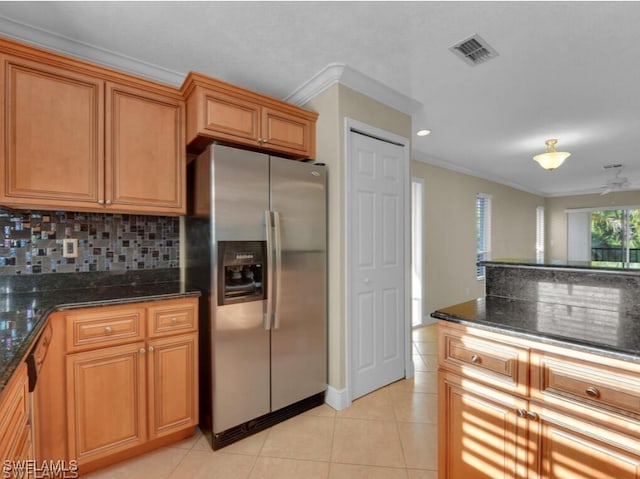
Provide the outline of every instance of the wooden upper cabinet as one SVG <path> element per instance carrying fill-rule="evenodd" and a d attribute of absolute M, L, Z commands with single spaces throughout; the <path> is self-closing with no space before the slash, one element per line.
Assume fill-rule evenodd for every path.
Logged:
<path fill-rule="evenodd" d="M 0 99 L 3 103 L 4 128 L 0 128 L 0 204 L 18 208 L 35 208 L 86 211 L 181 215 L 185 213 L 185 179 L 186 153 L 184 141 L 185 109 L 181 93 L 174 88 L 6 40 L 0 38 L 0 59 L 2 66 Z"/>
<path fill-rule="evenodd" d="M 5 124 L 2 151 L 4 155 L 4 164 L 0 171 L 0 200 L 9 206 L 29 205 L 71 208 L 97 205 L 103 194 L 103 149 L 104 145 L 103 108 L 104 86 L 102 80 L 59 68 L 52 67 L 10 56 L 2 55 L 3 68 L 2 85 Z"/>
<path fill-rule="evenodd" d="M 105 204 L 108 209 L 124 210 L 129 209 L 145 212 L 183 213 L 185 206 L 185 189 L 183 188 L 186 152 L 184 146 L 183 116 L 184 106 L 182 101 L 166 98 L 146 91 L 117 84 L 107 83 L 106 98 L 106 185 Z"/>
<path fill-rule="evenodd" d="M 289 112 L 279 110 L 272 108 L 262 108 L 262 134 L 263 144 L 282 152 L 289 153 L 293 155 L 306 153 L 315 150 L 315 144 L 311 144 L 315 137 L 315 122 L 306 117 L 294 115 Z"/>
<path fill-rule="evenodd" d="M 186 133 L 189 150 L 194 153 L 198 153 L 214 140 L 236 145 L 273 152 L 296 159 L 315 158 L 315 132 L 317 113 L 308 111 L 290 104 L 202 75 L 192 72 L 187 77 L 182 87 L 183 94 L 186 99 L 187 117 Z"/>
<path fill-rule="evenodd" d="M 260 139 L 260 109 L 258 105 L 234 96 L 220 92 L 206 91 L 204 95 L 204 117 L 203 128 L 213 136 L 233 140 L 243 141 L 243 139 L 255 144 Z"/>

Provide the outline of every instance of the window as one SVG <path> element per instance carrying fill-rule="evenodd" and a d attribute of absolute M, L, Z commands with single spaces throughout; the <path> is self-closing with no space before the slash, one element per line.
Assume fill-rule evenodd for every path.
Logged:
<path fill-rule="evenodd" d="M 476 199 L 477 244 L 477 261 L 487 260 L 491 259 L 491 196 L 479 193 Z M 476 266 L 476 276 L 478 280 L 484 279 L 485 275 L 485 268 L 481 266 Z"/>
<path fill-rule="evenodd" d="M 536 212 L 536 261 L 541 263 L 544 262 L 545 231 L 545 211 L 544 207 L 537 207 Z"/>
<path fill-rule="evenodd" d="M 590 224 L 591 238 L 591 261 L 640 263 L 640 209 L 630 209 L 600 210 L 592 211 Z"/>
<path fill-rule="evenodd" d="M 622 262 L 640 264 L 640 207 L 636 206 L 619 207 L 615 209 L 599 208 L 592 208 L 567 210 L 568 237 L 567 242 L 568 259 L 578 261 Z"/>

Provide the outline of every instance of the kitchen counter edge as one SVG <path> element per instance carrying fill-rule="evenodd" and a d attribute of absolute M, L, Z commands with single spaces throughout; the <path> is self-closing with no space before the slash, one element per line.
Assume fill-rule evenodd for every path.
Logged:
<path fill-rule="evenodd" d="M 25 361 L 47 323 L 49 317 L 53 312 L 75 309 L 115 305 L 131 303 L 155 301 L 201 296 L 201 290 L 187 285 L 181 282 L 174 282 L 176 290 L 172 292 L 152 293 L 145 295 L 124 296 L 98 299 L 88 299 L 81 301 L 65 301 L 48 305 L 38 312 L 32 319 L 33 327 L 26 337 L 22 340 L 20 345 L 16 348 L 14 357 L 7 364 L 0 364 L 0 400 L 6 386 L 21 362 Z M 55 295 L 58 291 L 50 290 L 36 294 L 48 294 Z M 99 290 L 103 288 L 87 288 L 87 291 Z"/>

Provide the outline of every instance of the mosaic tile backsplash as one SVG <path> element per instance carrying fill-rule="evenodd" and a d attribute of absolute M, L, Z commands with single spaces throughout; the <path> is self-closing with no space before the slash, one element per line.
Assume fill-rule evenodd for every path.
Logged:
<path fill-rule="evenodd" d="M 179 217 L 95 213 L 30 211 L 26 212 L 0 209 L 0 275 L 140 270 L 179 267 Z M 78 238 L 78 258 L 63 258 L 62 241 L 66 238 Z"/>

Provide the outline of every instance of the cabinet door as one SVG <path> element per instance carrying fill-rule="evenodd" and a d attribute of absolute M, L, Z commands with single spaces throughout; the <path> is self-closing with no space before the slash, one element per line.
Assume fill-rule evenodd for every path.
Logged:
<path fill-rule="evenodd" d="M 272 108 L 263 107 L 262 110 L 262 137 L 265 147 L 281 152 L 286 152 L 294 154 L 298 156 L 311 157 L 315 148 L 315 124 L 306 118 Z"/>
<path fill-rule="evenodd" d="M 66 361 L 67 389 L 67 418 L 70 459 L 77 459 L 80 464 L 115 453 L 143 443 L 146 439 L 145 376 L 145 350 L 143 341 L 129 345 L 106 348 L 68 355 Z"/>
<path fill-rule="evenodd" d="M 535 460 L 529 477 L 533 479 L 640 479 L 640 438 L 624 435 L 607 428 L 599 427 L 595 425 L 549 409 L 533 405 L 529 408 L 537 414 L 538 418 L 531 427 L 531 442 L 537 450 L 532 456 Z"/>
<path fill-rule="evenodd" d="M 4 103 L 5 125 L 1 134 L 4 163 L 0 169 L 0 202 L 9 205 L 31 205 L 46 208 L 96 208 L 103 195 L 104 124 L 103 115 L 104 86 L 101 80 L 67 70 L 52 67 L 9 56 L 1 56 L 4 68 L 0 81 Z"/>
<path fill-rule="evenodd" d="M 197 333 L 175 336 L 148 341 L 148 387 L 149 434 L 151 439 L 169 434 L 189 426 L 195 426 L 198 422 L 198 365 L 197 361 L 198 349 L 198 337 Z"/>
<path fill-rule="evenodd" d="M 153 94 L 143 90 L 108 82 L 106 100 L 106 194 L 105 203 L 108 209 L 122 211 L 179 214 L 185 214 L 185 182 L 184 113 L 184 102 Z"/>
<path fill-rule="evenodd" d="M 254 103 L 235 96 L 216 91 L 207 90 L 202 93 L 202 100 L 204 104 L 202 123 L 202 133 L 216 138 L 229 140 L 233 142 L 257 146 L 260 133 L 260 107 Z"/>
<path fill-rule="evenodd" d="M 460 479 L 464 478 L 483 479 L 514 479 L 520 477 L 526 477 L 527 421 L 517 415 L 517 409 L 526 409 L 526 401 L 511 396 L 462 378 L 454 374 L 439 371 L 439 479 Z"/>

